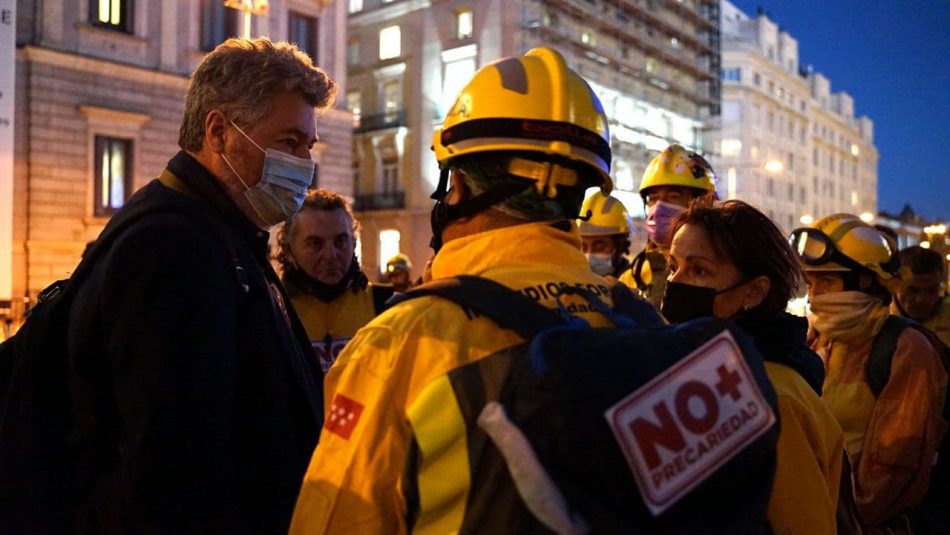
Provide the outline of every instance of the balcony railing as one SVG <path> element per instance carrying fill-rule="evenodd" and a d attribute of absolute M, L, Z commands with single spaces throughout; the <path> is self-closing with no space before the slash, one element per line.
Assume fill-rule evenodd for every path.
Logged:
<path fill-rule="evenodd" d="M 358 124 L 354 125 L 354 132 L 359 133 L 403 126 L 406 126 L 406 115 L 405 110 L 395 110 L 390 112 L 360 117 Z"/>
<path fill-rule="evenodd" d="M 396 192 L 365 194 L 359 194 L 355 196 L 354 209 L 358 211 L 380 210 L 391 209 L 401 209 L 405 207 L 405 192 L 401 191 Z"/>

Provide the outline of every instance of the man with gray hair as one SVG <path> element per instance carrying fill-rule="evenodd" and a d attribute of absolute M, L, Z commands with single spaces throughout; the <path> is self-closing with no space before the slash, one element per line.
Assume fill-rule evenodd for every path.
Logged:
<path fill-rule="evenodd" d="M 317 140 L 315 109 L 331 106 L 337 85 L 293 45 L 261 39 L 230 39 L 208 54 L 193 73 L 178 141 L 181 148 L 158 178 L 137 192 L 113 218 L 89 254 L 93 267 L 79 287 L 69 314 L 68 379 L 72 416 L 68 454 L 76 477 L 71 516 L 77 524 L 62 532 L 209 533 L 285 533 L 300 482 L 323 422 L 321 374 L 309 359 L 309 341 L 266 257 L 269 228 L 296 214 L 314 177 L 310 149 Z"/>

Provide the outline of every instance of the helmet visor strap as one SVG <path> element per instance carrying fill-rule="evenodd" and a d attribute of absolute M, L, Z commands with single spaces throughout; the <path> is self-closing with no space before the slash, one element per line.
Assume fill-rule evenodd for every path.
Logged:
<path fill-rule="evenodd" d="M 819 230 L 812 228 L 799 228 L 792 232 L 789 240 L 792 247 L 798 255 L 802 262 L 809 266 L 818 266 L 833 262 L 855 270 L 867 271 L 867 268 L 843 253 L 837 248 L 833 240 Z"/>

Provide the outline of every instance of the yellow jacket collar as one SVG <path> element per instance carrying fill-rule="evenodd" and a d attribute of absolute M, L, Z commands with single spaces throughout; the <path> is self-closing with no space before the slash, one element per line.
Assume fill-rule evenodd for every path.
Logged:
<path fill-rule="evenodd" d="M 574 226 L 569 232 L 552 227 L 550 222 L 537 222 L 506 227 L 458 238 L 446 243 L 434 259 L 432 265 L 432 275 L 435 279 L 455 276 L 463 274 L 478 275 L 498 266 L 512 267 L 519 265 L 529 266 L 543 264 L 587 267 L 587 261 L 580 249 L 580 238 Z"/>

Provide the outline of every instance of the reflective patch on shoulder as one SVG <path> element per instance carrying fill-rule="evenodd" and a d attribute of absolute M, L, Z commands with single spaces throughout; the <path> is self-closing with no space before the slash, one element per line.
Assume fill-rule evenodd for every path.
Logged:
<path fill-rule="evenodd" d="M 605 416 L 629 464 L 647 507 L 656 516 L 673 505 L 718 469 L 769 429 L 777 419 L 761 392 L 734 339 L 728 331 L 724 331 L 606 411 Z"/>

